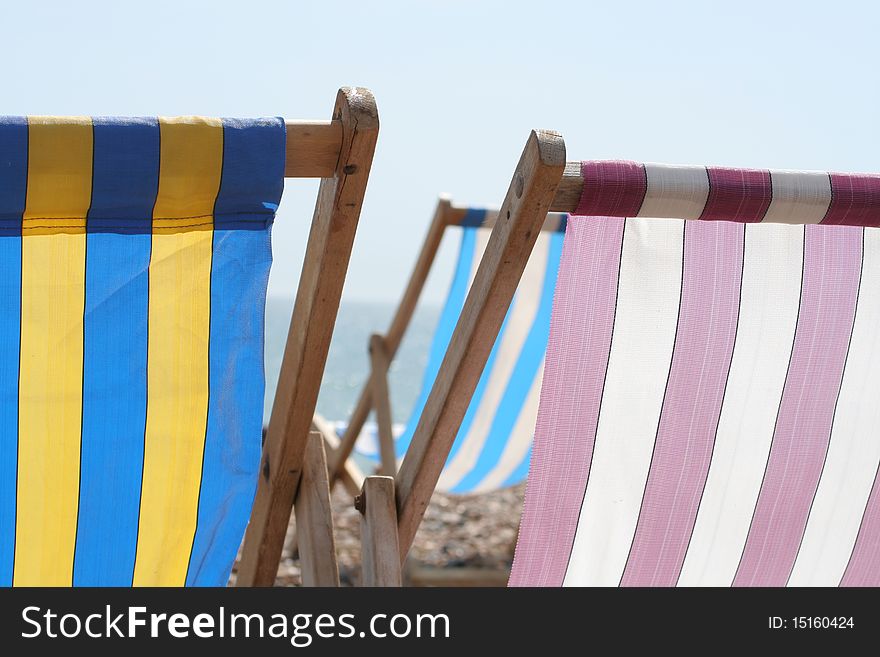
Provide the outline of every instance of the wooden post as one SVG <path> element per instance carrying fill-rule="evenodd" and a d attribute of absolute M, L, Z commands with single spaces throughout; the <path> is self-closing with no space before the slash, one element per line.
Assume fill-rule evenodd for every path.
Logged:
<path fill-rule="evenodd" d="M 406 288 L 385 337 L 385 347 L 389 362 L 393 361 L 403 336 L 411 319 L 442 240 L 445 229 L 449 224 L 449 214 L 451 203 L 448 197 L 441 196 L 436 207 L 429 229 Z M 362 391 L 339 445 L 338 449 L 328 456 L 330 473 L 331 489 L 351 453 L 372 408 L 371 386 L 368 380 Z"/>
<path fill-rule="evenodd" d="M 359 494 L 363 486 L 364 476 L 352 461 L 348 459 L 340 472 L 339 479 L 347 492 L 352 498 Z M 339 440 L 330 424 L 322 416 L 314 414 L 312 424 L 312 432 L 318 432 L 324 445 L 325 455 L 332 452 L 338 446 Z M 297 553 L 299 544 L 299 533 L 296 529 L 287 543 L 292 552 Z M 326 455 L 324 463 L 326 467 Z"/>
<path fill-rule="evenodd" d="M 339 479 L 348 494 L 353 498 L 358 495 L 363 486 L 364 475 L 353 461 L 348 458 L 339 471 Z M 312 429 L 318 431 L 321 435 L 324 441 L 325 451 L 327 455 L 332 454 L 338 448 L 340 440 L 331 424 L 326 419 L 316 414 L 313 418 Z"/>
<path fill-rule="evenodd" d="M 387 377 L 390 363 L 383 338 L 377 334 L 373 334 L 369 341 L 369 351 L 371 359 L 371 396 L 375 410 L 381 459 L 380 474 L 394 477 L 397 470 L 395 448 L 392 426 L 392 417 Z"/>
<path fill-rule="evenodd" d="M 274 582 L 290 515 L 302 472 L 304 452 L 326 360 L 379 129 L 375 100 L 368 90 L 347 87 L 339 92 L 333 114 L 334 121 L 339 121 L 342 129 L 342 141 L 333 177 L 322 178 L 316 205 L 262 457 L 261 472 L 250 522 L 245 537 L 237 583 L 243 586 L 270 585 Z"/>
<path fill-rule="evenodd" d="M 399 553 L 394 478 L 385 476 L 372 476 L 366 478 L 362 492 L 355 501 L 355 506 L 361 513 L 362 575 L 362 585 L 369 587 L 398 587 L 402 585 L 401 565 L 399 559 Z"/>
<path fill-rule="evenodd" d="M 450 343 L 397 477 L 400 561 L 404 560 L 426 509 L 463 418 L 563 174 L 565 163 L 565 145 L 561 136 L 553 132 L 538 131 L 531 134 L 521 158 L 453 334 Z"/>
<path fill-rule="evenodd" d="M 308 586 L 339 586 L 339 580 L 326 461 L 323 440 L 319 432 L 309 432 L 303 466 L 303 472 L 295 504 L 295 516 L 303 585 Z"/>

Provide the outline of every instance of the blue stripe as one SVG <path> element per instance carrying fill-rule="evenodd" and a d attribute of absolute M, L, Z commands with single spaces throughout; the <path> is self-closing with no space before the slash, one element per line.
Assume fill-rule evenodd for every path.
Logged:
<path fill-rule="evenodd" d="M 562 217 L 561 217 L 559 225 L 557 229 L 557 232 L 564 234 L 566 231 L 568 220 L 569 215 L 564 213 Z"/>
<path fill-rule="evenodd" d="M 462 229 L 461 242 L 457 263 L 446 301 L 435 330 L 428 362 L 423 379 L 422 387 L 403 433 L 396 441 L 396 453 L 399 458 L 405 453 L 410 443 L 445 354 L 453 332 L 461 312 L 468 289 L 469 281 L 475 255 L 476 237 L 476 228 Z"/>
<path fill-rule="evenodd" d="M 0 124 L 0 586 L 12 586 L 16 517 L 16 500 L 18 433 L 18 389 L 20 333 L 21 252 L 21 220 L 25 205 L 27 172 L 27 154 L 28 138 L 26 119 L 4 119 Z"/>
<path fill-rule="evenodd" d="M 151 245 L 151 217 L 158 186 L 159 162 L 159 128 L 156 119 L 95 119 L 94 124 L 94 150 L 92 202 L 87 222 L 82 438 L 80 476 L 80 493 L 73 581 L 76 586 L 131 585 L 136 549 L 147 401 L 148 273 Z"/>
<path fill-rule="evenodd" d="M 478 228 L 482 226 L 486 219 L 487 211 L 482 209 L 467 208 L 460 224 L 460 226 L 464 228 Z"/>
<path fill-rule="evenodd" d="M 544 358 L 548 340 L 552 305 L 563 241 L 563 233 L 554 233 L 549 237 L 548 255 L 540 301 L 536 315 L 495 415 L 491 428 L 475 465 L 450 491 L 456 493 L 470 492 L 494 469 L 502 455 Z"/>
<path fill-rule="evenodd" d="M 215 207 L 215 226 L 212 261 L 209 372 L 209 406 L 197 525 L 186 581 L 189 586 L 225 586 L 251 512 L 260 461 L 264 383 L 263 341 L 266 287 L 271 259 L 270 226 L 282 192 L 285 149 L 285 125 L 281 119 L 251 121 L 224 120 L 224 161 L 220 190 Z"/>

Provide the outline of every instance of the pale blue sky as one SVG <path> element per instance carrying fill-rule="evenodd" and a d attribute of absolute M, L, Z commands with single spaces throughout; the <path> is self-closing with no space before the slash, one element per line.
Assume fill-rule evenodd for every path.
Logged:
<path fill-rule="evenodd" d="M 112 2 L 86 1 L 3 3 L 0 43 L 3 58 L 0 114 L 200 114 L 230 116 L 282 115 L 291 118 L 328 118 L 337 86 L 352 84 L 368 86 L 377 94 L 382 129 L 344 298 L 396 301 L 408 274 L 439 192 L 448 191 L 460 202 L 498 205 L 530 128 L 555 128 L 565 136 L 570 159 L 617 158 L 692 164 L 877 171 L 880 127 L 880 4 L 850 1 L 626 2 L 536 2 L 453 0 L 379 2 L 247 0 Z M 269 294 L 293 295 L 314 200 L 314 183 L 289 182 L 274 233 L 275 261 Z M 445 292 L 453 254 L 447 244 L 427 292 L 429 300 L 439 301 Z"/>

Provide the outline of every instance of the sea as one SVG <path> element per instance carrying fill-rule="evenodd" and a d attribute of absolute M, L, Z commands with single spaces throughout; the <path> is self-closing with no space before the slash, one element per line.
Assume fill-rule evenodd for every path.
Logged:
<path fill-rule="evenodd" d="M 345 422 L 351 413 L 369 374 L 368 338 L 373 333 L 385 333 L 396 307 L 394 303 L 354 301 L 343 301 L 340 307 L 317 403 L 317 412 L 329 421 Z M 433 333 L 440 314 L 440 306 L 421 304 L 416 311 L 389 371 L 389 386 L 394 424 L 404 424 L 408 419 L 421 387 Z M 277 382 L 294 299 L 270 297 L 267 300 L 265 342 L 266 394 L 264 408 L 264 423 L 268 420 Z"/>

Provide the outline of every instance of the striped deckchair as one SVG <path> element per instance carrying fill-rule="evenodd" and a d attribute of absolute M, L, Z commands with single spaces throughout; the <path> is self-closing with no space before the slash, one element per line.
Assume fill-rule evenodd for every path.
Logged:
<path fill-rule="evenodd" d="M 553 295 L 566 221 L 566 214 L 552 213 L 547 216 L 513 301 L 454 443 L 438 485 L 438 489 L 459 493 L 479 492 L 518 483 L 525 479 L 535 420 Z M 381 469 L 385 474 L 393 474 L 406 451 L 441 363 L 467 294 L 498 216 L 497 211 L 478 208 L 453 206 L 447 198 L 440 198 L 423 251 L 429 253 L 427 268 L 423 267 L 424 259 L 420 259 L 386 336 L 373 336 L 370 345 L 374 370 L 367 384 L 372 405 L 391 405 L 386 393 L 388 366 L 410 319 L 439 243 L 433 236 L 454 233 L 458 241 L 458 257 L 448 294 L 434 333 L 421 390 L 402 434 L 390 439 L 390 409 L 382 409 L 376 415 L 380 421 L 372 433 L 361 429 L 366 415 L 356 413 L 348 429 L 347 436 L 361 434 L 355 448 L 358 453 L 379 462 L 384 446 L 386 457 Z"/>
<path fill-rule="evenodd" d="M 547 209 L 570 212 L 559 274 L 526 497 L 510 585 L 759 586 L 880 584 L 880 441 L 876 440 L 880 416 L 872 397 L 880 367 L 880 294 L 880 176 L 602 162 L 564 163 L 564 147 L 558 135 L 539 132 L 530 139 L 506 201 L 513 233 L 497 235 L 497 257 L 481 271 L 465 310 L 477 319 L 457 326 L 441 381 L 458 381 L 465 393 L 448 384 L 435 386 L 399 476 L 399 552 L 406 554 L 460 413 L 460 396 L 472 390 L 471 359 L 486 357 L 486 343 L 501 326 L 490 289 L 503 290 L 505 302 L 529 246 L 527 238 Z"/>
<path fill-rule="evenodd" d="M 880 176 L 668 166 L 622 162 L 582 162 L 583 196 L 566 235 L 533 461 L 512 585 L 726 586 L 880 585 L 880 484 L 876 477 L 880 454 L 880 415 L 873 397 L 880 380 Z"/>
<path fill-rule="evenodd" d="M 341 90 L 332 122 L 287 123 L 281 119 L 27 117 L 0 120 L 0 585 L 220 586 L 226 583 L 251 513 L 260 465 L 263 383 L 263 330 L 265 295 L 271 255 L 269 235 L 286 176 L 324 177 L 289 337 L 284 389 L 276 399 L 276 411 L 292 432 L 284 442 L 271 432 L 266 443 L 292 461 L 302 459 L 375 140 L 375 107 L 368 91 Z M 290 506 L 263 492 L 254 513 L 290 516 Z M 297 485 L 264 463 L 259 489 Z M 246 551 L 239 582 L 253 584 L 256 558 Z M 268 524 L 260 514 L 248 532 L 260 536 Z"/>

